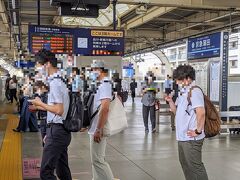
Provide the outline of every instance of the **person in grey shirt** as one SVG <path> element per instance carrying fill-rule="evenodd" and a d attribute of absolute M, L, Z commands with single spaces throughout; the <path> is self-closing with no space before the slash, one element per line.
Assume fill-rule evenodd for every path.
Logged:
<path fill-rule="evenodd" d="M 181 65 L 174 71 L 173 76 L 180 88 L 180 93 L 175 103 L 173 101 L 171 97 L 169 96 L 166 97 L 166 101 L 168 101 L 172 111 L 176 114 L 176 138 L 178 142 L 179 161 L 180 161 L 186 180 L 208 180 L 207 172 L 204 165 L 202 161 L 202 148 L 205 136 L 204 131 L 205 118 L 204 97 L 202 91 L 198 88 L 193 88 L 195 85 L 195 71 L 192 66 L 186 65 Z M 191 92 L 190 103 L 188 98 L 190 90 Z"/>
<path fill-rule="evenodd" d="M 142 91 L 143 95 L 142 100 L 143 107 L 142 108 L 143 119 L 145 128 L 145 132 L 147 133 L 149 132 L 148 121 L 149 113 L 150 115 L 150 116 L 152 127 L 152 133 L 155 133 L 156 131 L 156 127 L 155 129 L 156 123 L 155 107 L 157 88 L 157 84 L 154 82 L 155 78 L 153 75 L 154 74 L 150 74 L 145 77 L 145 81 L 143 84 Z"/>
<path fill-rule="evenodd" d="M 57 179 L 54 174 L 55 169 L 57 175 L 60 180 L 72 180 L 70 169 L 68 163 L 68 147 L 71 141 L 71 133 L 65 130 L 63 122 L 66 118 L 69 106 L 69 98 L 67 85 L 63 81 L 57 67 L 57 60 L 54 53 L 46 50 L 40 50 L 36 55 L 36 65 L 40 74 L 48 74 L 49 91 L 48 96 L 48 103 L 46 104 L 41 101 L 38 97 L 33 100 L 28 101 L 32 103 L 36 110 L 40 110 L 47 111 L 47 130 L 46 135 L 43 140 L 45 144 L 43 151 L 41 167 L 40 172 L 40 178 L 43 180 L 55 180 Z"/>

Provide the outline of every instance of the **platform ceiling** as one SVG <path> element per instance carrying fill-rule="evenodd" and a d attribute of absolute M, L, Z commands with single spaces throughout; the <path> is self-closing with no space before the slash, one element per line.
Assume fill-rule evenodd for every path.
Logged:
<path fill-rule="evenodd" d="M 125 47 L 125 52 L 127 53 L 139 52 L 144 49 L 157 47 L 160 45 L 164 45 L 170 42 L 191 36 L 209 32 L 215 30 L 219 30 L 223 29 L 232 30 L 234 26 L 240 25 L 240 0 L 233 0 L 229 1 L 223 0 L 147 0 L 118 0 L 117 9 L 118 29 L 124 29 L 126 34 Z M 71 27 L 86 27 L 106 29 L 112 29 L 112 23 L 113 15 L 111 4 L 106 10 L 100 10 L 100 17 L 93 19 L 89 18 L 69 17 L 59 17 L 57 7 L 50 7 L 50 0 L 41 0 L 41 25 L 51 25 Z M 14 31 L 11 21 L 12 21 L 10 14 L 9 3 L 11 6 L 12 0 L 0 0 L 0 54 L 6 54 L 10 57 L 13 57 L 16 47 L 16 39 L 11 38 Z M 23 50 L 27 48 L 27 44 L 28 24 L 37 24 L 37 0 L 15 0 L 16 6 L 19 11 L 20 31 Z M 141 5 L 145 5 L 148 9 L 146 13 L 140 15 L 136 13 L 136 8 L 139 8 Z"/>

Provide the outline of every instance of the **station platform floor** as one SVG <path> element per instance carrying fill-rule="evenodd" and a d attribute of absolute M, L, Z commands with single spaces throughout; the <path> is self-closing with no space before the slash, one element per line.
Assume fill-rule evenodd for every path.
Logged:
<path fill-rule="evenodd" d="M 127 117 L 128 115 L 129 128 L 123 132 L 115 136 L 109 138 L 107 147 L 106 158 L 110 165 L 116 179 L 125 180 L 185 180 L 178 160 L 177 143 L 175 137 L 175 132 L 171 132 L 170 121 L 170 117 L 160 117 L 160 133 L 150 134 L 145 134 L 142 118 L 142 106 L 139 98 L 133 105 L 130 100 L 126 104 Z M 17 114 L 13 114 L 13 106 L 2 104 L 0 106 L 0 180 L 11 180 L 34 179 L 38 179 L 39 168 L 35 167 L 32 177 L 26 175 L 29 171 L 25 169 L 27 160 L 31 159 L 37 162 L 40 160 L 42 151 L 40 133 L 16 133 L 11 130 L 18 125 L 18 119 Z M 240 170 L 240 135 L 235 135 L 223 134 L 215 138 L 205 140 L 203 151 L 203 159 L 209 176 L 209 180 L 239 180 Z M 91 180 L 91 169 L 89 149 L 89 139 L 86 131 L 82 133 L 72 133 L 72 141 L 69 147 L 69 161 L 72 174 L 74 180 Z"/>

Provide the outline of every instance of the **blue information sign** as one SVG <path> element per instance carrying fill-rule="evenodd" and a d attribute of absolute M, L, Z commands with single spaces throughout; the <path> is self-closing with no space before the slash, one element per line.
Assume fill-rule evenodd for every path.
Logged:
<path fill-rule="evenodd" d="M 20 60 L 19 61 L 15 61 L 14 66 L 18 68 L 29 68 L 27 69 L 31 68 L 34 68 L 35 66 L 35 62 L 30 61 L 26 61 Z"/>
<path fill-rule="evenodd" d="M 221 33 L 219 32 L 220 33 L 216 33 L 208 35 L 195 38 L 189 38 L 188 41 L 188 49 L 187 54 L 188 60 L 200 59 L 204 58 L 219 57 L 220 57 L 221 45 Z"/>
<path fill-rule="evenodd" d="M 37 26 L 29 25 L 29 49 L 31 53 L 37 53 L 40 49 L 44 48 L 50 50 L 55 53 L 60 54 L 77 54 L 87 56 L 124 56 L 124 31 L 99 30 L 88 29 L 80 28 L 73 29 L 69 28 L 64 28 L 45 26 Z"/>

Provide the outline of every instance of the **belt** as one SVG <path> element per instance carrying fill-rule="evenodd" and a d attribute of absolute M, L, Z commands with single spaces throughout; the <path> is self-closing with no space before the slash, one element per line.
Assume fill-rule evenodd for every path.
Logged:
<path fill-rule="evenodd" d="M 53 126 L 62 126 L 63 128 L 63 124 L 61 123 L 48 123 L 47 126 L 47 128 L 49 128 Z"/>

